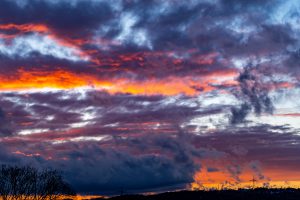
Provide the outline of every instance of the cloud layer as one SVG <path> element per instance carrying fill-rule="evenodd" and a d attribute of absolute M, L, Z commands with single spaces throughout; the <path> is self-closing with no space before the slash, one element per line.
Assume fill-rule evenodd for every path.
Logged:
<path fill-rule="evenodd" d="M 249 0 L 242 1 L 232 0 L 190 0 L 186 1 L 172 0 L 153 0 L 149 1 L 135 0 L 93 0 L 89 1 L 79 0 L 35 0 L 17 1 L 1 0 L 0 5 L 0 120 L 1 162 L 13 164 L 33 163 L 39 167 L 52 167 L 64 170 L 66 179 L 81 193 L 106 193 L 115 194 L 122 189 L 139 192 L 181 188 L 188 188 L 202 182 L 220 184 L 225 181 L 235 184 L 246 182 L 253 175 L 262 182 L 277 181 L 298 181 L 300 177 L 296 172 L 300 164 L 297 157 L 299 138 L 299 121 L 300 105 L 298 101 L 300 95 L 299 84 L 299 18 L 300 8 L 296 0 L 264 2 Z M 280 173 L 288 175 L 283 178 Z"/>

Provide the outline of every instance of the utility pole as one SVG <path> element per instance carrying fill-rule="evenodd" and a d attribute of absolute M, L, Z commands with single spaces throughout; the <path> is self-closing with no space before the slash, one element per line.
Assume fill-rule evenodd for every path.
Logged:
<path fill-rule="evenodd" d="M 123 196 L 125 192 L 124 193 L 124 188 L 122 187 L 121 186 L 120 195 Z"/>
<path fill-rule="evenodd" d="M 253 177 L 250 181 L 252 182 L 252 189 L 254 189 L 255 185 L 256 180 L 257 181 L 254 177 L 253 175 Z"/>

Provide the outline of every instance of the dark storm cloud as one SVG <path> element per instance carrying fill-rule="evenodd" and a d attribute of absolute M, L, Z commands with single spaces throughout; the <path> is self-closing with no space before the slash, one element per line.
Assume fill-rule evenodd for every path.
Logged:
<path fill-rule="evenodd" d="M 15 143 L 15 147 L 10 146 L 7 154 L 11 153 L 18 163 L 22 163 L 31 162 L 32 165 L 36 165 L 41 167 L 48 166 L 63 170 L 67 180 L 80 192 L 85 193 L 110 193 L 115 194 L 122 188 L 129 191 L 148 191 L 152 189 L 166 187 L 175 188 L 179 187 L 181 188 L 192 182 L 194 173 L 201 168 L 200 164 L 197 160 L 208 158 L 221 158 L 225 154 L 212 149 L 196 148 L 192 143 L 194 136 L 179 130 L 173 134 L 166 135 L 162 134 L 143 134 L 136 138 L 117 137 L 111 140 L 98 142 L 84 141 L 75 143 L 70 142 L 59 144 L 50 144 L 46 142 L 26 143 Z M 7 158 L 1 162 L 8 162 Z"/>
<path fill-rule="evenodd" d="M 133 191 L 146 191 L 151 189 L 164 187 L 181 188 L 192 182 L 194 173 L 201 168 L 198 159 L 223 157 L 223 153 L 210 149 L 195 148 L 193 144 L 193 136 L 177 126 L 195 116 L 202 116 L 220 112 L 222 109 L 205 109 L 198 111 L 199 107 L 192 107 L 187 104 L 181 105 L 185 101 L 197 102 L 196 99 L 183 96 L 171 103 L 171 97 L 155 96 L 137 96 L 121 94 L 113 95 L 103 92 L 91 91 L 86 93 L 84 97 L 79 97 L 77 92 L 61 92 L 22 94 L 10 93 L 2 94 L 2 100 L 0 104 L 5 104 L 7 112 L 11 113 L 11 119 L 16 125 L 16 131 L 15 136 L 2 140 L 3 145 L 9 147 L 5 151 L 8 155 L 12 154 L 17 163 L 29 163 L 42 167 L 51 166 L 64 171 L 67 179 L 80 192 L 106 193 L 104 192 L 116 193 L 121 188 Z M 70 124 L 84 122 L 81 116 L 90 111 L 94 111 L 94 118 L 89 121 L 89 125 L 79 128 L 71 128 Z M 46 132 L 20 136 L 16 134 L 23 130 L 37 129 L 50 129 Z M 105 137 L 98 142 L 89 137 Z M 82 112 L 88 107 L 92 108 L 88 111 Z M 50 115 L 54 118 L 46 120 Z M 9 162 L 6 158 L 2 163 Z M 157 123 L 162 124 L 156 128 Z"/>
<path fill-rule="evenodd" d="M 263 87 L 262 83 L 258 82 L 256 75 L 251 73 L 249 68 L 246 68 L 244 72 L 245 73 L 240 74 L 238 80 L 240 84 L 242 92 L 249 100 L 251 104 L 254 108 L 254 110 L 256 114 L 260 114 L 263 112 L 272 113 L 273 111 L 273 106 L 270 98 L 268 94 L 267 88 Z"/>
<path fill-rule="evenodd" d="M 89 178 L 82 182 L 80 177 L 70 176 L 73 183 L 81 190 L 88 192 L 96 192 L 100 190 L 114 193 L 121 188 L 128 190 L 145 190 L 149 188 L 159 188 L 165 186 L 171 186 L 175 187 L 179 185 L 184 185 L 192 181 L 193 174 L 200 166 L 193 161 L 193 155 L 197 153 L 199 157 L 206 152 L 198 151 L 188 144 L 177 139 L 160 135 L 155 136 L 145 136 L 133 139 L 119 139 L 117 145 L 123 146 L 123 152 L 115 151 L 111 149 L 102 149 L 95 145 L 84 146 L 80 145 L 78 155 L 76 150 L 71 152 L 72 156 L 68 168 L 72 169 L 71 173 L 77 173 L 80 168 L 85 166 L 89 172 Z M 136 150 L 138 155 L 132 155 Z M 91 152 L 94 156 L 87 156 Z M 157 152 L 151 155 L 151 151 Z M 100 165 L 102 170 L 98 170 Z M 79 176 L 84 176 L 84 174 L 79 174 Z M 99 177 L 96 179 L 91 177 Z M 147 148 L 141 148 L 142 146 Z M 75 166 L 73 163 L 77 163 Z"/>
<path fill-rule="evenodd" d="M 8 117 L 4 110 L 0 107 L 0 135 L 3 136 L 8 136 L 12 134 L 12 127 L 11 127 L 12 125 L 9 119 L 8 118 Z"/>
<path fill-rule="evenodd" d="M 237 98 L 241 98 L 244 101 L 240 107 L 236 108 L 232 108 L 231 112 L 232 114 L 231 119 L 231 123 L 235 124 L 243 122 L 244 120 L 251 111 L 253 109 L 256 115 L 260 115 L 262 112 L 272 114 L 274 109 L 272 101 L 268 94 L 269 90 L 264 84 L 259 77 L 258 67 L 249 66 L 245 67 L 244 71 L 239 75 L 238 79 L 240 90 L 240 92 L 236 93 Z"/>
<path fill-rule="evenodd" d="M 19 24 L 34 23 L 38 23 L 46 24 L 53 28 L 57 31 L 65 34 L 76 33 L 80 36 L 84 36 L 83 33 L 87 33 L 97 26 L 103 21 L 108 19 L 113 16 L 112 10 L 108 3 L 98 1 L 97 3 L 93 3 L 90 1 L 78 1 L 74 6 L 70 5 L 71 1 L 64 1 L 56 2 L 35 0 L 31 1 L 25 1 L 23 6 L 21 6 L 15 1 L 5 0 L 0 2 L 0 23 L 12 23 Z"/>
<path fill-rule="evenodd" d="M 172 134 L 143 134 L 138 137 L 114 137 L 113 139 L 96 142 L 92 141 L 70 142 L 54 144 L 37 141 L 33 143 L 15 143 L 14 146 L 9 145 L 10 140 L 2 143 L 6 147 L 5 154 L 9 155 L 17 149 L 24 154 L 13 153 L 11 157 L 7 156 L 1 162 L 8 162 L 12 159 L 19 163 L 30 162 L 34 165 L 41 166 L 49 166 L 63 170 L 67 180 L 80 192 L 97 193 L 117 193 L 121 189 L 128 191 L 145 191 L 168 186 L 172 188 L 182 187 L 193 181 L 193 176 L 195 172 L 201 169 L 201 160 L 210 159 L 223 163 L 218 170 L 229 172 L 237 182 L 244 181 L 239 176 L 248 168 L 252 171 L 254 176 L 261 180 L 270 181 L 262 169 L 272 166 L 277 166 L 289 171 L 297 171 L 300 164 L 297 158 L 298 144 L 300 140 L 296 132 L 285 127 L 274 127 L 266 125 L 251 127 L 225 131 L 212 132 L 208 135 L 199 136 L 178 130 Z M 232 153 L 232 146 L 242 145 L 248 152 L 242 156 Z M 285 135 L 278 132 L 285 131 Z M 216 171 L 210 168 L 211 172 Z"/>
<path fill-rule="evenodd" d="M 248 103 L 244 103 L 239 107 L 235 107 L 231 108 L 231 115 L 232 113 L 231 119 L 231 123 L 233 124 L 237 124 L 243 122 L 244 122 L 244 121 L 247 116 L 251 111 L 251 107 Z"/>

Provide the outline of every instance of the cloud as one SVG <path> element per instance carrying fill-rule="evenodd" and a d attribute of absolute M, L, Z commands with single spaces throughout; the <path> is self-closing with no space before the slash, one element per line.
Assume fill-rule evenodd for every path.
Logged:
<path fill-rule="evenodd" d="M 3 138 L 3 136 L 8 136 L 12 134 L 12 125 L 7 116 L 7 115 L 4 110 L 0 107 L 0 134 Z"/>
<path fill-rule="evenodd" d="M 258 179 L 259 180 L 268 180 L 267 176 L 266 178 L 265 176 L 262 172 L 261 167 L 261 165 L 259 161 L 251 161 L 249 164 L 249 166 L 253 171 L 255 174 L 255 175 Z"/>
<path fill-rule="evenodd" d="M 97 141 L 78 141 L 52 144 L 40 139 L 24 143 L 20 139 L 2 141 L 3 154 L 8 155 L 0 161 L 10 163 L 30 163 L 42 167 L 50 166 L 58 169 L 62 169 L 67 180 L 81 193 L 116 194 L 122 188 L 126 191 L 149 191 L 165 187 L 174 188 L 183 188 L 193 181 L 194 174 L 201 169 L 206 160 L 223 163 L 223 165 L 217 165 L 219 171 L 228 173 L 237 182 L 249 181 L 242 178 L 247 168 L 251 169 L 256 177 L 262 180 L 270 180 L 267 177 L 268 171 L 263 171 L 275 165 L 285 170 L 296 171 L 300 163 L 295 159 L 297 152 L 294 144 L 299 142 L 299 137 L 293 131 L 289 132 L 283 127 L 257 126 L 233 131 L 212 132 L 206 135 L 199 136 L 178 130 L 168 135 L 163 133 L 143 134 L 128 137 L 124 135 Z M 232 152 L 231 146 L 240 145 L 249 152 L 242 157 Z M 284 135 L 272 131 L 285 131 Z M 216 172 L 212 167 L 209 171 Z M 13 142 L 14 146 L 8 145 Z M 286 154 L 291 156 L 286 158 Z"/>
<path fill-rule="evenodd" d="M 13 2 L 8 0 L 1 1 L 1 20 L 3 24 L 3 22 L 20 24 L 25 23 L 42 23 L 47 24 L 59 32 L 64 33 L 71 33 L 75 31 L 83 32 L 88 31 L 87 28 L 94 27 L 98 25 L 106 19 L 110 18 L 112 16 L 112 10 L 110 6 L 107 2 L 99 1 L 90 2 L 84 1 L 71 1 L 55 1 L 57 2 L 49 1 L 40 1 L 38 0 L 30 1 L 30 3 L 24 3 L 23 6 L 19 6 L 17 2 Z M 64 11 L 68 10 L 68 12 Z"/>
<path fill-rule="evenodd" d="M 231 123 L 233 124 L 237 124 L 243 122 L 244 122 L 245 119 L 251 110 L 251 107 L 246 103 L 243 104 L 238 108 L 235 107 L 231 108 Z"/>
<path fill-rule="evenodd" d="M 243 72 L 239 75 L 238 79 L 240 90 L 239 92 L 235 94 L 236 96 L 244 101 L 240 107 L 241 108 L 237 108 L 233 107 L 231 110 L 232 115 L 231 118 L 231 123 L 234 124 L 243 122 L 244 120 L 251 111 L 253 109 L 256 115 L 260 115 L 263 112 L 267 113 L 272 114 L 274 109 L 273 104 L 269 96 L 268 91 L 269 93 L 269 88 L 265 87 L 266 83 L 261 82 L 262 78 L 257 76 L 259 76 L 259 72 L 257 71 L 258 67 L 253 67 L 249 66 L 244 68 Z"/>
<path fill-rule="evenodd" d="M 176 187 L 179 185 L 184 185 L 192 181 L 193 171 L 200 167 L 194 162 L 190 156 L 190 151 L 194 148 L 185 144 L 169 137 L 165 137 L 161 135 L 157 136 L 131 139 L 117 139 L 117 145 L 122 145 L 124 148 L 122 152 L 111 149 L 102 148 L 97 145 L 91 145 L 91 144 L 76 146 L 80 148 L 80 151 L 73 151 L 66 155 L 70 159 L 67 166 L 70 170 L 70 181 L 74 183 L 76 187 L 82 191 L 89 192 L 99 192 L 99 190 L 115 193 L 121 188 L 125 190 L 146 190 L 149 188 L 158 188 L 166 186 L 171 186 Z M 136 150 L 140 152 L 137 156 L 129 153 Z M 145 138 L 149 142 L 142 142 Z M 151 149 L 142 149 L 147 146 Z M 79 170 L 85 167 L 85 171 Z M 88 156 L 91 152 L 93 156 Z M 83 182 L 81 179 L 85 177 Z M 78 174 L 75 176 L 72 174 Z"/>
<path fill-rule="evenodd" d="M 222 152 L 218 152 L 214 150 L 200 148 L 196 148 L 192 143 L 193 136 L 183 132 L 177 131 L 171 135 L 157 134 L 150 135 L 144 134 L 138 137 L 114 137 L 113 139 L 96 141 L 82 141 L 51 144 L 44 142 L 29 142 L 27 147 L 27 145 L 15 142 L 19 150 L 14 150 L 10 147 L 14 157 L 21 163 L 29 162 L 40 167 L 49 166 L 59 169 L 63 169 L 67 180 L 80 192 L 85 193 L 116 193 L 121 188 L 130 191 L 147 191 L 167 186 L 171 188 L 184 187 L 192 181 L 195 171 L 200 169 L 200 165 L 197 160 L 209 157 L 216 158 L 223 156 Z M 2 160 L 2 162 L 8 162 L 8 160 Z M 118 148 L 122 146 L 122 151 Z"/>
<path fill-rule="evenodd" d="M 27 57 L 31 57 L 36 54 L 39 54 L 43 56 L 51 56 L 55 58 L 61 59 L 65 59 L 73 61 L 87 61 L 89 58 L 81 56 L 82 52 L 81 54 L 80 50 L 70 47 L 66 47 L 59 44 L 48 36 L 36 35 L 31 35 L 29 36 L 18 37 L 12 40 L 10 45 L 5 44 L 5 42 L 0 40 L 0 52 L 2 55 L 14 58 L 17 57 L 25 58 Z"/>
<path fill-rule="evenodd" d="M 19 164 L 28 163 L 41 167 L 51 167 L 64 170 L 66 179 L 80 192 L 117 193 L 121 189 L 132 191 L 148 191 L 188 187 L 198 173 L 206 169 L 212 174 L 225 173 L 231 182 L 243 182 L 243 176 L 249 171 L 258 177 L 268 177 L 268 172 L 286 174 L 299 170 L 299 134 L 297 130 L 299 107 L 299 58 L 298 53 L 299 43 L 297 23 L 298 11 L 295 1 L 223 0 L 189 0 L 185 1 L 173 0 L 126 1 L 118 0 L 107 1 L 103 0 L 41 0 L 19 1 L 1 0 L 0 6 L 0 123 L 1 163 Z"/>

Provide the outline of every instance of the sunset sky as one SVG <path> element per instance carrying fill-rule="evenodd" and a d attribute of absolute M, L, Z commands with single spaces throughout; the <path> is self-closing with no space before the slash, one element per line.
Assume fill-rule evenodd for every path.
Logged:
<path fill-rule="evenodd" d="M 300 7 L 299 0 L 274 0 L 270 1 L 254 0 L 0 0 L 0 164 L 30 165 L 42 168 L 54 168 L 62 171 L 66 180 L 81 194 L 117 194 L 121 191 L 148 192 L 209 187 L 250 187 L 253 177 L 258 185 L 270 186 L 274 185 L 300 187 Z"/>

